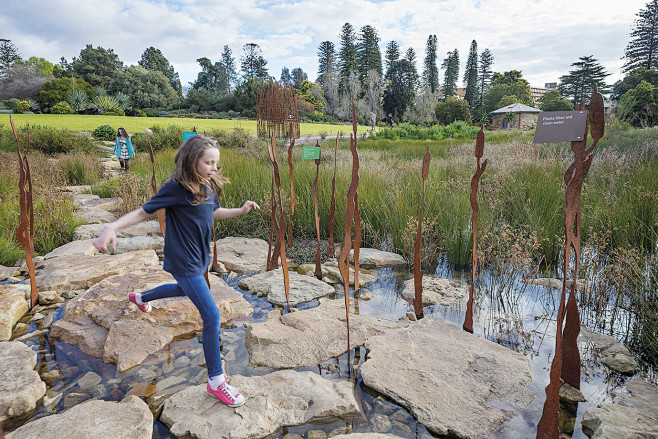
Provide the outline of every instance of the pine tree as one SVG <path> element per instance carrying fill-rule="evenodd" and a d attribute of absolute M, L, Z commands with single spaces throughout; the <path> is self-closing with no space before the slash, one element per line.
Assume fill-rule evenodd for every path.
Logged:
<path fill-rule="evenodd" d="M 628 72 L 640 67 L 643 67 L 647 69 L 658 68 L 658 0 L 652 0 L 647 4 L 645 9 L 636 14 L 639 18 L 634 23 L 634 28 L 630 34 L 631 40 L 626 47 L 624 57 L 626 61 L 623 67 L 623 72 Z"/>
<path fill-rule="evenodd" d="M 424 60 L 423 77 L 423 83 L 432 93 L 436 93 L 439 88 L 439 75 L 437 65 L 437 54 L 438 44 L 436 35 L 429 35 L 426 46 L 426 55 Z"/>
<path fill-rule="evenodd" d="M 477 43 L 474 39 L 471 44 L 465 70 L 463 79 L 465 86 L 465 99 L 469 104 L 471 111 L 476 107 L 478 95 L 478 62 Z"/>
<path fill-rule="evenodd" d="M 298 67 L 292 70 L 291 75 L 291 80 L 294 88 L 298 90 L 301 88 L 303 83 L 308 80 L 308 75 L 304 72 L 302 68 Z"/>
<path fill-rule="evenodd" d="M 444 88 L 443 86 L 444 97 L 452 96 L 456 94 L 457 84 L 459 77 L 459 54 L 457 49 L 455 49 L 451 52 L 447 52 L 447 56 L 442 63 L 442 67 L 445 71 L 444 76 Z"/>
<path fill-rule="evenodd" d="M 379 46 L 380 38 L 375 28 L 369 25 L 361 27 L 356 48 L 357 54 L 357 61 L 359 77 L 363 87 L 367 87 L 368 75 L 369 71 L 375 71 L 381 78 L 382 72 L 382 67 L 381 52 Z"/>
<path fill-rule="evenodd" d="M 10 40 L 6 39 L 0 39 L 0 75 L 12 64 L 16 61 L 21 59 L 20 53 L 14 44 Z"/>
<path fill-rule="evenodd" d="M 409 64 L 407 78 L 408 83 L 412 86 L 415 91 L 418 87 L 419 77 L 416 66 L 416 54 L 414 49 L 410 47 L 405 53 L 405 59 Z"/>
<path fill-rule="evenodd" d="M 483 96 L 488 85 L 492 74 L 493 73 L 491 67 L 493 64 L 494 57 L 488 48 L 481 53 L 479 63 L 478 81 L 479 95 L 478 93 L 477 105 L 478 107 L 482 105 L 483 100 Z"/>
<path fill-rule="evenodd" d="M 338 69 L 340 88 L 341 90 L 346 87 L 352 73 L 356 73 L 358 76 L 357 52 L 356 45 L 356 35 L 353 26 L 349 23 L 345 23 L 341 30 L 340 37 L 340 49 L 338 55 Z"/>
<path fill-rule="evenodd" d="M 268 69 L 266 68 L 267 62 L 262 55 L 259 45 L 255 43 L 248 43 L 243 46 L 244 55 L 241 59 L 241 68 L 246 79 L 255 78 L 266 79 L 268 76 Z"/>
<path fill-rule="evenodd" d="M 292 82 L 292 77 L 289 70 L 285 65 L 282 69 L 280 78 L 279 82 L 282 84 L 291 84 Z"/>
<path fill-rule="evenodd" d="M 232 51 L 228 45 L 224 45 L 223 51 L 221 55 L 220 63 L 223 67 L 226 75 L 227 75 L 228 87 L 229 90 L 233 88 L 237 82 L 237 71 L 235 61 L 235 59 L 232 55 Z"/>
<path fill-rule="evenodd" d="M 316 79 L 316 82 L 321 85 L 325 85 L 327 74 L 334 74 L 336 71 L 336 53 L 334 44 L 330 41 L 325 41 L 320 44 L 317 52 L 318 58 L 318 75 Z"/>
<path fill-rule="evenodd" d="M 593 84 L 596 83 L 600 93 L 605 94 L 609 92 L 608 86 L 605 82 L 605 78 L 610 75 L 598 61 L 592 55 L 580 57 L 580 61 L 571 64 L 575 69 L 570 71 L 567 75 L 563 75 L 560 79 L 559 90 L 563 96 L 570 98 L 574 104 L 580 103 L 582 99 L 589 98 L 593 90 Z"/>
<path fill-rule="evenodd" d="M 385 61 L 386 69 L 387 73 L 395 63 L 399 60 L 400 56 L 400 51 L 398 43 L 395 41 L 391 41 L 387 44 L 386 48 Z"/>

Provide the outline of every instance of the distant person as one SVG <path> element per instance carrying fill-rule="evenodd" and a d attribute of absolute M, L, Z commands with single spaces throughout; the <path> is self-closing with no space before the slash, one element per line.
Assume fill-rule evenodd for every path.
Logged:
<path fill-rule="evenodd" d="M 207 391 L 229 407 L 237 407 L 244 404 L 245 399 L 236 388 L 227 384 L 222 368 L 219 341 L 221 316 L 205 278 L 210 260 L 210 240 L 214 220 L 229 218 L 248 213 L 252 208 L 261 209 L 254 201 L 246 201 L 241 208 L 221 208 L 219 202 L 224 183 L 229 181 L 219 173 L 219 144 L 215 138 L 197 135 L 189 139 L 180 146 L 174 158 L 175 168 L 169 179 L 151 199 L 141 207 L 124 215 L 106 226 L 101 234 L 92 242 L 100 252 L 108 252 L 108 243 L 116 250 L 116 230 L 142 222 L 159 209 L 165 208 L 166 227 L 163 269 L 172 274 L 177 283 L 165 284 L 144 292 L 129 292 L 126 298 L 144 312 L 151 312 L 151 301 L 170 297 L 187 296 L 198 309 L 203 321 L 202 343 L 208 374 Z"/>
<path fill-rule="evenodd" d="M 375 113 L 371 111 L 370 117 L 371 131 L 372 132 L 374 133 L 374 129 L 376 121 L 376 117 Z"/>
<path fill-rule="evenodd" d="M 389 126 L 392 127 L 393 125 L 393 118 L 391 113 L 389 113 L 387 117 L 387 121 Z"/>
<path fill-rule="evenodd" d="M 116 154 L 119 160 L 121 168 L 128 172 L 129 166 L 129 159 L 134 157 L 134 152 L 129 136 L 123 127 L 118 129 L 117 134 L 115 141 L 115 145 L 113 153 Z"/>

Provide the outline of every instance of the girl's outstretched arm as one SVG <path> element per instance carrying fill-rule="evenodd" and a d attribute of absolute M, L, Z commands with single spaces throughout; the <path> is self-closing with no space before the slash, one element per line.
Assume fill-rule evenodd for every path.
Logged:
<path fill-rule="evenodd" d="M 146 220 L 150 215 L 140 207 L 137 209 L 122 216 L 113 222 L 106 225 L 102 233 L 93 241 L 93 245 L 101 252 L 108 252 L 108 243 L 111 243 L 113 250 L 116 250 L 116 230 L 136 224 Z"/>
<path fill-rule="evenodd" d="M 248 212 L 253 208 L 260 210 L 260 206 L 256 203 L 252 201 L 247 200 L 241 208 L 219 208 L 214 211 L 213 215 L 213 219 L 217 220 L 221 219 L 225 219 L 233 217 L 244 214 Z"/>

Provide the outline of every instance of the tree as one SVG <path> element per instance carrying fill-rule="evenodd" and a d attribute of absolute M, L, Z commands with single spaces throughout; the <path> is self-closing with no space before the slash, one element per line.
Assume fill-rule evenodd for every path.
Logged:
<path fill-rule="evenodd" d="M 263 80 L 268 78 L 268 69 L 266 68 L 267 62 L 262 55 L 259 45 L 255 43 L 248 43 L 243 46 L 243 57 L 241 57 L 241 68 L 244 73 L 244 78 L 249 79 L 258 78 Z"/>
<path fill-rule="evenodd" d="M 538 99 L 539 107 L 542 111 L 570 111 L 574 109 L 573 104 L 569 100 L 564 97 L 557 90 L 553 90 L 548 92 L 543 95 Z"/>
<path fill-rule="evenodd" d="M 444 85 L 443 87 L 444 97 L 456 95 L 457 83 L 459 76 L 459 54 L 456 48 L 452 52 L 448 52 L 447 55 L 442 64 L 442 68 L 444 69 Z"/>
<path fill-rule="evenodd" d="M 114 95 L 122 93 L 128 96 L 128 100 L 132 106 L 139 108 L 151 108 L 168 107 L 175 102 L 178 95 L 176 91 L 171 85 L 170 79 L 158 70 L 153 70 L 147 69 L 141 66 L 131 66 L 126 69 L 116 73 L 108 87 L 108 91 Z"/>
<path fill-rule="evenodd" d="M 426 86 L 422 86 L 421 90 L 416 95 L 413 103 L 403 117 L 411 123 L 421 125 L 430 125 L 435 121 L 436 115 L 436 107 L 438 102 L 438 94 L 433 92 Z"/>
<path fill-rule="evenodd" d="M 483 97 L 486 90 L 489 85 L 492 74 L 491 65 L 492 67 L 494 58 L 492 54 L 488 48 L 482 52 L 480 56 L 478 78 L 479 95 L 478 98 L 478 108 L 482 105 L 483 101 Z"/>
<path fill-rule="evenodd" d="M 365 111 L 368 116 L 368 121 L 370 112 L 374 112 L 376 115 L 380 113 L 380 102 L 382 94 L 382 83 L 380 75 L 373 70 L 370 70 L 368 76 L 363 98 L 365 106 Z"/>
<path fill-rule="evenodd" d="M 235 91 L 235 109 L 243 116 L 251 118 L 255 118 L 257 114 L 258 102 L 258 95 L 265 82 L 262 78 L 254 77 L 247 77 L 246 80 L 239 84 Z"/>
<path fill-rule="evenodd" d="M 369 25 L 365 25 L 360 30 L 356 48 L 357 62 L 359 77 L 364 88 L 367 86 L 369 71 L 375 71 L 381 77 L 383 72 L 382 67 L 382 59 L 379 44 L 380 38 L 375 28 Z"/>
<path fill-rule="evenodd" d="M 221 55 L 220 64 L 223 68 L 227 81 L 227 89 L 230 91 L 235 85 L 237 81 L 237 71 L 235 61 L 235 59 L 232 55 L 232 51 L 228 45 L 224 45 L 223 51 Z"/>
<path fill-rule="evenodd" d="M 471 118 L 468 102 L 465 101 L 454 96 L 449 96 L 443 101 L 436 104 L 435 114 L 438 122 L 446 125 L 458 120 L 464 121 L 470 124 Z"/>
<path fill-rule="evenodd" d="M 318 58 L 318 75 L 316 79 L 317 83 L 323 86 L 325 85 L 327 75 L 332 74 L 336 72 L 336 56 L 334 44 L 330 41 L 325 41 L 320 44 L 317 52 Z"/>
<path fill-rule="evenodd" d="M 292 82 L 292 77 L 289 70 L 285 65 L 282 69 L 280 77 L 279 82 L 283 84 L 291 84 Z"/>
<path fill-rule="evenodd" d="M 630 34 L 631 40 L 626 47 L 624 57 L 626 60 L 622 71 L 628 72 L 640 67 L 643 67 L 647 69 L 658 68 L 658 0 L 652 0 L 646 5 L 646 9 L 641 10 L 636 14 L 638 18 L 634 23 L 634 28 Z"/>
<path fill-rule="evenodd" d="M 21 59 L 21 56 L 16 47 L 10 40 L 6 39 L 0 39 L 0 75 L 3 75 L 5 70 L 15 62 Z"/>
<path fill-rule="evenodd" d="M 180 95 L 182 95 L 182 86 L 179 78 L 173 67 L 160 50 L 151 46 L 144 51 L 138 64 L 146 69 L 151 70 L 160 71 L 169 81 L 172 87 Z"/>
<path fill-rule="evenodd" d="M 355 42 L 357 38 L 353 26 L 349 23 L 345 23 L 342 28 L 339 38 L 340 38 L 340 49 L 338 53 L 338 69 L 340 89 L 341 91 L 345 89 L 346 85 L 349 80 L 352 73 L 356 73 L 358 75 L 357 48 Z"/>
<path fill-rule="evenodd" d="M 495 71 L 491 77 L 491 86 L 500 85 L 512 85 L 518 83 L 520 83 L 526 86 L 529 86 L 529 82 L 522 77 L 522 71 L 516 70 L 511 70 L 503 73 L 496 72 Z"/>
<path fill-rule="evenodd" d="M 34 65 L 21 63 L 17 61 L 3 71 L 4 73 L 0 79 L 0 100 L 4 100 L 12 98 L 17 98 L 21 100 L 32 99 L 37 97 L 42 86 L 48 79 L 52 78 L 52 75 L 47 75 L 40 69 Z"/>
<path fill-rule="evenodd" d="M 656 95 L 658 90 L 651 84 L 646 81 L 641 81 L 636 87 L 626 92 L 621 98 L 615 110 L 619 118 L 630 123 L 635 126 L 642 127 L 654 126 L 658 121 L 658 105 L 656 102 Z"/>
<path fill-rule="evenodd" d="M 321 113 L 324 112 L 324 98 L 323 94 L 322 89 L 319 85 L 309 81 L 305 81 L 300 85 L 299 90 L 300 94 L 305 101 L 309 103 L 313 106 L 314 110 Z"/>
<path fill-rule="evenodd" d="M 640 82 L 645 81 L 656 87 L 658 86 L 658 71 L 651 69 L 639 68 L 631 72 L 621 80 L 616 82 L 612 88 L 611 99 L 617 101 L 628 91 L 636 87 Z"/>
<path fill-rule="evenodd" d="M 93 86 L 99 86 L 106 88 L 115 73 L 123 67 L 123 63 L 112 49 L 105 49 L 101 47 L 94 48 L 90 43 L 83 49 L 82 49 L 78 58 L 74 57 L 71 63 L 71 67 L 73 74 L 77 77 L 81 78 Z"/>
<path fill-rule="evenodd" d="M 44 83 L 39 92 L 39 101 L 43 108 L 48 108 L 62 101 L 65 101 L 68 95 L 74 90 L 80 90 L 86 93 L 91 99 L 92 95 L 92 86 L 81 78 L 73 78 L 65 77 L 50 79 Z"/>
<path fill-rule="evenodd" d="M 385 62 L 386 70 L 387 74 L 393 65 L 399 60 L 400 56 L 400 51 L 398 43 L 395 41 L 391 41 L 386 45 Z"/>
<path fill-rule="evenodd" d="M 229 76 L 223 63 L 221 62 L 212 63 L 210 59 L 204 57 L 196 60 L 200 65 L 202 70 L 198 73 L 196 81 L 192 85 L 192 89 L 199 91 L 205 91 L 213 95 L 220 96 L 227 95 L 230 91 L 230 87 Z"/>
<path fill-rule="evenodd" d="M 471 44 L 464 74 L 463 80 L 465 87 L 465 100 L 468 102 L 471 109 L 475 108 L 477 104 L 478 92 L 478 62 L 477 43 L 474 39 Z"/>
<path fill-rule="evenodd" d="M 598 91 L 603 94 L 609 93 L 608 87 L 605 82 L 605 78 L 609 75 L 600 63 L 591 55 L 580 57 L 580 60 L 570 65 L 576 69 L 570 71 L 567 75 L 560 76 L 560 82 L 559 89 L 563 96 L 570 98 L 574 104 L 578 103 L 585 98 L 589 98 L 593 90 L 593 84 L 596 83 L 598 87 Z"/>
<path fill-rule="evenodd" d="M 303 83 L 308 81 L 308 75 L 304 72 L 302 68 L 298 67 L 292 70 L 291 78 L 292 82 L 294 88 L 298 90 L 300 89 Z"/>
<path fill-rule="evenodd" d="M 386 114 L 391 113 L 395 119 L 399 119 L 413 102 L 415 94 L 415 90 L 418 79 L 418 75 L 412 64 L 406 58 L 392 63 L 386 74 L 385 80 L 386 86 L 383 96 L 383 108 Z"/>
<path fill-rule="evenodd" d="M 499 104 L 505 96 L 515 96 L 515 102 L 521 103 L 527 105 L 532 105 L 532 98 L 530 92 L 529 87 L 522 82 L 517 82 L 510 85 L 501 84 L 495 85 L 491 85 L 487 90 L 483 96 L 482 104 L 483 112 L 478 112 L 478 118 L 482 118 L 482 113 L 487 114 L 504 106 Z"/>
<path fill-rule="evenodd" d="M 426 55 L 424 60 L 422 78 L 423 76 L 423 84 L 433 93 L 437 93 L 439 89 L 439 74 L 437 64 L 437 56 L 438 44 L 436 35 L 429 35 L 426 45 Z"/>
<path fill-rule="evenodd" d="M 15 61 L 14 65 L 22 65 L 30 67 L 34 70 L 35 73 L 43 76 L 48 77 L 53 75 L 54 67 L 52 63 L 43 58 L 33 56 L 26 60 L 22 60 L 22 59 Z"/>

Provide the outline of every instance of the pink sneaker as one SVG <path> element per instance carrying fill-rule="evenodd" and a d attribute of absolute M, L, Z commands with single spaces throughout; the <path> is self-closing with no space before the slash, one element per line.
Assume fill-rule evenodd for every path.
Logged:
<path fill-rule="evenodd" d="M 136 299 L 136 293 L 131 291 L 128 295 L 128 297 L 129 301 L 136 305 L 141 311 L 146 313 L 150 312 L 152 308 L 150 304 L 148 302 L 142 305 L 137 304 Z"/>
<path fill-rule="evenodd" d="M 222 402 L 231 407 L 238 407 L 244 404 L 245 400 L 244 396 L 241 395 L 236 388 L 229 385 L 226 382 L 219 386 L 217 390 L 213 390 L 210 386 L 210 384 L 207 385 L 207 391 L 212 395 L 218 398 Z"/>

